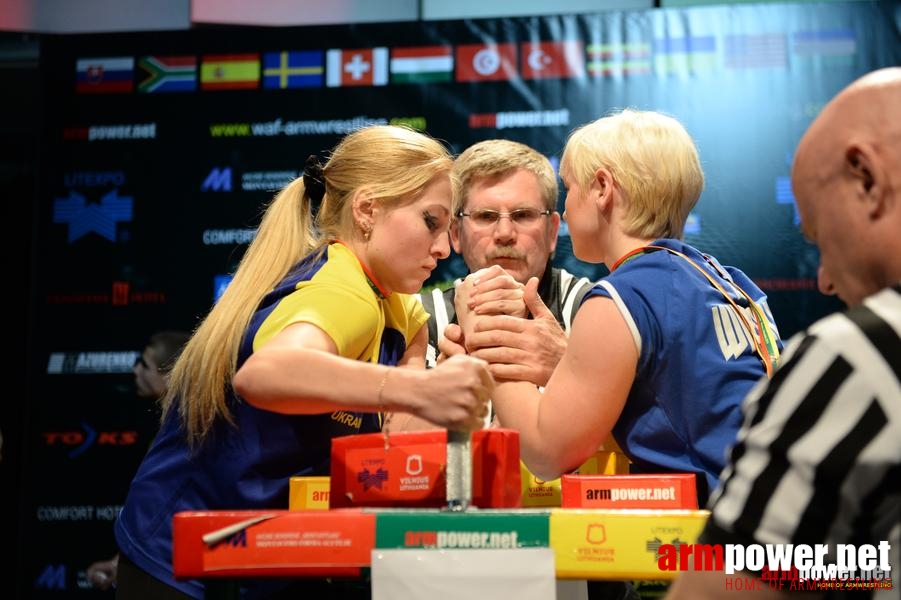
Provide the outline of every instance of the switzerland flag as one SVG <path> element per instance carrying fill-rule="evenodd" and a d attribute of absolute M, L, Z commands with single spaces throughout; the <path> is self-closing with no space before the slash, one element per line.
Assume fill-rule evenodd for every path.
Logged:
<path fill-rule="evenodd" d="M 354 86 L 380 86 L 388 84 L 388 50 L 385 46 L 374 48 L 352 49 L 328 49 L 326 55 L 326 86 L 331 87 Z"/>
<path fill-rule="evenodd" d="M 509 80 L 515 78 L 517 74 L 516 66 L 517 56 L 516 44 L 512 43 L 502 44 L 480 44 L 458 45 L 456 51 L 456 81 L 460 82 L 477 81 L 492 81 Z"/>
<path fill-rule="evenodd" d="M 566 78 L 575 77 L 583 77 L 585 73 L 584 47 L 582 41 L 564 41 L 560 42 L 528 42 L 522 44 L 522 79 Z"/>

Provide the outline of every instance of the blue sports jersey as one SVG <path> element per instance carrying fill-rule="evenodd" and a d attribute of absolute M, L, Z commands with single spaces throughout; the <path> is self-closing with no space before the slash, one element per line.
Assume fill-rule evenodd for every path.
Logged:
<path fill-rule="evenodd" d="M 703 504 L 709 491 L 715 488 L 726 458 L 726 451 L 735 440 L 742 419 L 740 405 L 743 398 L 766 372 L 751 340 L 724 296 L 708 280 L 683 258 L 664 251 L 651 250 L 620 265 L 589 292 L 586 297 L 602 296 L 614 300 L 632 333 L 638 350 L 636 377 L 623 410 L 613 430 L 616 441 L 641 472 L 693 472 L 706 481 L 699 481 L 699 499 Z M 742 288 L 763 310 L 776 337 L 778 333 L 763 292 L 737 268 L 719 266 L 728 278 L 723 279 L 698 250 L 678 240 L 661 239 L 651 243 L 682 252 L 711 274 L 729 293 L 746 314 L 750 323 L 755 323 L 744 297 L 734 289 L 733 282 Z"/>
<path fill-rule="evenodd" d="M 230 394 L 227 401 L 238 426 L 219 422 L 201 447 L 190 452 L 176 410 L 170 410 L 137 473 L 114 529 L 119 548 L 143 571 L 197 598 L 204 594 L 199 581 L 175 581 L 172 572 L 172 518 L 176 512 L 194 510 L 287 508 L 290 476 L 329 475 L 331 439 L 338 436 L 379 431 L 378 414 L 343 411 L 313 415 L 287 415 L 254 408 Z M 239 352 L 239 367 L 259 346 L 286 326 L 299 321 L 316 323 L 333 337 L 341 355 L 363 361 L 396 365 L 411 340 L 428 317 L 417 301 L 407 294 L 392 294 L 386 298 L 372 288 L 355 255 L 343 245 L 333 243 L 321 257 L 314 255 L 298 264 L 278 286 L 262 300 L 249 326 Z M 264 589 L 264 581 L 250 584 Z"/>

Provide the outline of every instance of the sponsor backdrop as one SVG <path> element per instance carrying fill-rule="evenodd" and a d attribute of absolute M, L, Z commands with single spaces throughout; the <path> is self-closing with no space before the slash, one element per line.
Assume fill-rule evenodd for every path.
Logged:
<path fill-rule="evenodd" d="M 680 118 L 697 140 L 709 182 L 687 228 L 688 241 L 743 269 L 769 293 L 774 314 L 784 334 L 791 334 L 839 304 L 816 293 L 817 250 L 802 240 L 789 182 L 790 162 L 799 137 L 824 103 L 849 81 L 871 69 L 901 62 L 898 33 L 886 3 L 859 2 L 823 5 L 748 5 L 507 19 L 273 29 L 203 28 L 191 31 L 46 37 L 42 48 L 46 109 L 39 195 L 33 391 L 28 432 L 27 479 L 21 501 L 25 538 L 21 586 L 36 597 L 59 597 L 61 591 L 90 595 L 83 569 L 114 552 L 111 527 L 133 471 L 156 429 L 153 407 L 135 397 L 131 367 L 149 333 L 164 328 L 192 328 L 225 286 L 273 192 L 300 172 L 307 154 L 326 151 L 347 131 L 368 123 L 405 123 L 445 140 L 455 153 L 481 138 L 504 137 L 528 143 L 556 161 L 570 130 L 614 108 L 630 106 L 663 110 Z M 555 260 L 576 273 L 599 277 L 605 270 L 574 260 L 565 227 Z M 463 274 L 462 261 L 451 257 L 434 273 L 434 284 Z"/>

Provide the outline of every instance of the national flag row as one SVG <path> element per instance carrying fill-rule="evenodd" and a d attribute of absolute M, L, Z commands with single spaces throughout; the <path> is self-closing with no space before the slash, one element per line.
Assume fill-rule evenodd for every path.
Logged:
<path fill-rule="evenodd" d="M 141 56 L 136 60 L 132 57 L 81 58 L 76 61 L 76 93 L 132 92 L 135 86 L 135 67 L 139 72 L 137 86 L 139 92 L 182 92 L 203 90 L 267 89 L 367 86 L 414 83 L 499 81 L 521 79 L 575 78 L 589 76 L 615 77 L 650 73 L 652 69 L 663 74 L 711 70 L 720 64 L 716 36 L 694 36 L 632 43 L 588 44 L 578 40 L 401 47 L 389 49 L 385 47 L 203 55 L 199 59 L 193 55 Z M 723 38 L 723 65 L 731 69 L 786 66 L 788 50 L 785 33 L 730 35 Z M 796 56 L 849 56 L 856 53 L 856 34 L 851 30 L 795 33 L 792 37 L 792 47 Z"/>

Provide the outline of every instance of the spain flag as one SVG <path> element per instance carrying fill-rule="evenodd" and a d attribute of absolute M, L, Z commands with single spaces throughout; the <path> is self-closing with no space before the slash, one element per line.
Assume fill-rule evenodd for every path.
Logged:
<path fill-rule="evenodd" d="M 201 61 L 201 90 L 219 90 L 258 89 L 260 77 L 260 55 L 253 54 L 205 55 Z"/>

